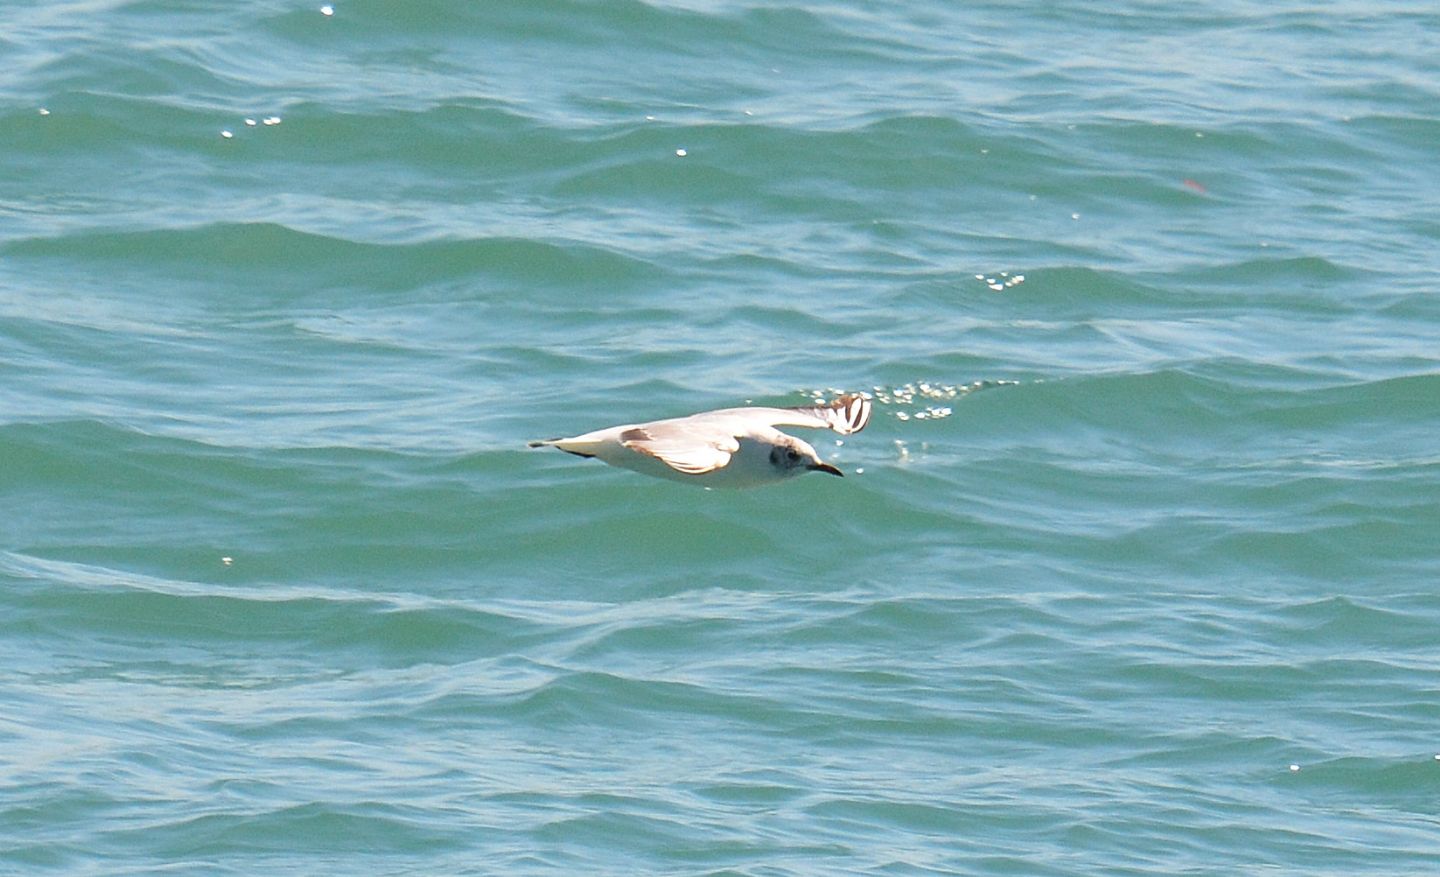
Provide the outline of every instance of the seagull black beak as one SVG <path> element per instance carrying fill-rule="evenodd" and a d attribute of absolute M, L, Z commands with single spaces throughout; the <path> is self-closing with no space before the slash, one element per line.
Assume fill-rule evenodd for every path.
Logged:
<path fill-rule="evenodd" d="M 843 477 L 843 473 L 837 468 L 829 463 L 817 463 L 808 467 L 812 471 L 820 471 L 837 476 Z"/>

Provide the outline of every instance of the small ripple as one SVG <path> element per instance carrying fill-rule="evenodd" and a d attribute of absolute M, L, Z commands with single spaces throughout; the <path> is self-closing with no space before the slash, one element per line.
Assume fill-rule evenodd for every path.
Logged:
<path fill-rule="evenodd" d="M 343 288 L 413 289 L 418 285 L 441 285 L 486 274 L 515 284 L 572 287 L 579 281 L 629 283 L 650 276 L 650 262 L 608 248 L 568 242 L 505 237 L 458 241 L 451 240 L 401 244 L 365 242 L 332 235 L 309 232 L 270 222 L 221 222 L 186 228 L 160 228 L 135 232 L 77 232 L 59 236 L 12 240 L 0 247 L 0 251 L 15 259 L 130 261 L 139 250 L 155 263 L 229 274 L 239 271 L 280 276 L 307 275 L 309 286 Z"/>

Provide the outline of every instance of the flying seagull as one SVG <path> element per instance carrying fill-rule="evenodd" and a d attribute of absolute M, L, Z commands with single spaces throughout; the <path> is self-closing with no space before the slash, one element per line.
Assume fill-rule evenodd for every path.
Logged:
<path fill-rule="evenodd" d="M 840 469 L 821 460 L 811 444 L 777 430 L 778 425 L 831 430 L 846 436 L 864 429 L 871 416 L 871 402 L 858 394 L 847 394 L 823 405 L 789 408 L 749 407 L 724 409 L 646 423 L 615 426 L 572 437 L 529 442 L 529 447 L 555 447 L 565 452 L 650 475 L 708 487 L 746 488 L 766 484 L 813 471 L 842 476 Z"/>

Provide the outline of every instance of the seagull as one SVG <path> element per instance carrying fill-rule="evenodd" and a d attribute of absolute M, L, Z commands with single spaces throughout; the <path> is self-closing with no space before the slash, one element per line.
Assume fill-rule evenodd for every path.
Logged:
<path fill-rule="evenodd" d="M 831 430 L 846 436 L 864 429 L 871 416 L 871 402 L 859 394 L 847 394 L 821 405 L 790 408 L 752 407 L 722 409 L 648 423 L 619 425 L 571 437 L 528 442 L 529 447 L 553 447 L 581 457 L 596 458 L 608 464 L 649 475 L 707 487 L 748 488 L 775 482 L 812 471 L 844 476 L 838 468 L 821 460 L 811 444 L 775 429 L 779 425 Z"/>

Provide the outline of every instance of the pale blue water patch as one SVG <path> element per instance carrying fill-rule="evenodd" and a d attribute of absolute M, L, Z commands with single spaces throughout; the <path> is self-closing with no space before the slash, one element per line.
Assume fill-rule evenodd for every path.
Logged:
<path fill-rule="evenodd" d="M 0 522 L 0 871 L 20 873 L 733 874 L 1428 874 L 1440 860 L 1434 642 L 1440 529 L 1436 178 L 1437 15 L 1424 5 L 1012 5 L 482 4 L 268 1 L 234 6 L 72 2 L 0 10 Z M 702 492 L 523 445 L 529 439 L 749 402 L 790 405 L 840 390 L 870 392 L 877 416 L 861 435 L 807 437 L 847 475 L 740 493 Z"/>

